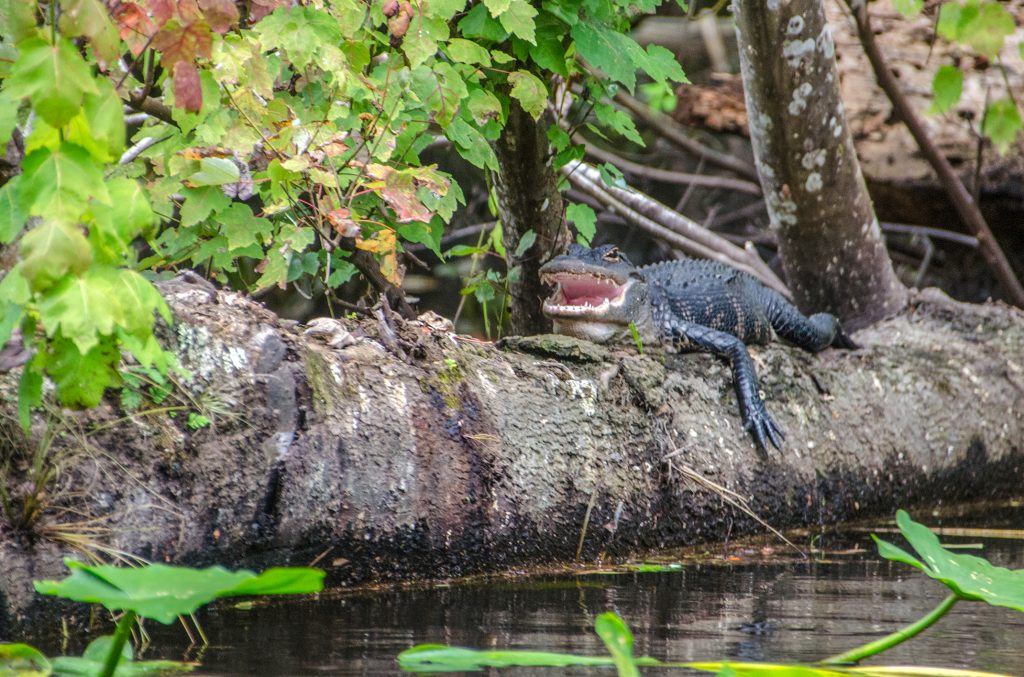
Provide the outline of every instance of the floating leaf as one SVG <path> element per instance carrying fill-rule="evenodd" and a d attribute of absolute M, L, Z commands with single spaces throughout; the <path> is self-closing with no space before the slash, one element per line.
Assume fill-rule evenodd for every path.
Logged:
<path fill-rule="evenodd" d="M 114 637 L 109 635 L 96 638 L 87 647 L 81 657 L 64 656 L 53 659 L 54 674 L 58 677 L 90 677 L 100 674 Z M 130 644 L 126 643 L 123 648 L 121 658 L 114 673 L 114 677 L 155 677 L 184 674 L 195 669 L 195 664 L 166 660 L 142 661 L 134 661 Z"/>
<path fill-rule="evenodd" d="M 107 565 L 89 566 L 68 558 L 64 562 L 73 572 L 61 581 L 34 581 L 38 593 L 85 602 L 99 603 L 110 610 L 131 610 L 141 616 L 167 624 L 174 622 L 179 615 L 188 614 L 214 599 L 246 595 L 301 594 L 317 592 L 322 590 L 324 571 L 308 568 L 270 569 L 258 575 L 248 570 L 229 571 L 219 566 L 197 569 L 156 564 L 137 567 L 118 567 Z"/>

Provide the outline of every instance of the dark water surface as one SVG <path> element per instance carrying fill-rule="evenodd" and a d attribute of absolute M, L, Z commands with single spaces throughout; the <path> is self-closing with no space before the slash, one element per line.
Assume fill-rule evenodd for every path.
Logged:
<path fill-rule="evenodd" d="M 905 565 L 879 560 L 869 539 L 858 535 L 842 543 L 866 549 L 861 553 L 833 553 L 822 561 L 769 561 L 752 549 L 729 561 L 720 549 L 711 553 L 713 563 L 687 564 L 679 572 L 552 576 L 490 580 L 423 589 L 352 593 L 301 603 L 276 601 L 246 609 L 224 606 L 202 612 L 201 623 L 212 644 L 201 655 L 201 675 L 400 675 L 395 656 L 417 643 L 440 643 L 479 648 L 518 648 L 605 655 L 592 629 L 595 615 L 611 610 L 620 614 L 634 631 L 637 653 L 671 661 L 716 660 L 814 661 L 876 639 L 927 613 L 945 597 L 946 588 Z M 868 663 L 911 664 L 984 670 L 1024 676 L 1024 613 L 961 601 L 952 612 L 920 637 Z M 985 540 L 984 555 L 998 565 L 1024 568 L 1024 543 L 1010 540 Z M 155 629 L 156 653 L 174 659 L 174 646 L 187 643 L 180 628 Z M 609 669 L 533 669 L 503 669 L 500 674 L 613 675 Z M 944 542 L 980 542 L 978 538 L 944 538 Z M 646 669 L 645 674 L 668 674 L 664 669 Z"/>

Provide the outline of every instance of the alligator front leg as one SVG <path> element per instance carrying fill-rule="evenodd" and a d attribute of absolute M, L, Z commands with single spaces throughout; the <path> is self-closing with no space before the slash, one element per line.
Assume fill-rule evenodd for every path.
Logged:
<path fill-rule="evenodd" d="M 745 430 L 750 431 L 761 449 L 766 449 L 766 438 L 776 449 L 780 449 L 785 436 L 768 412 L 759 394 L 756 370 L 744 343 L 733 335 L 700 325 L 679 321 L 667 322 L 665 328 L 675 347 L 681 350 L 694 350 L 714 353 L 728 358 L 731 364 L 735 389 L 739 402 Z"/>

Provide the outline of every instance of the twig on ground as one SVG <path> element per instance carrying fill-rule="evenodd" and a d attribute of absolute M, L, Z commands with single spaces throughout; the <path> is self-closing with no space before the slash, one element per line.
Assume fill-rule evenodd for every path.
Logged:
<path fill-rule="evenodd" d="M 903 94 L 895 78 L 889 69 L 875 40 L 865 0 L 845 0 L 855 21 L 862 45 L 869 60 L 879 85 L 889 98 L 895 111 L 904 122 L 924 156 L 937 174 L 961 218 L 978 240 L 980 250 L 1011 302 L 1016 305 L 1024 308 L 1024 290 L 974 200 L 952 167 L 928 136 L 919 118 Z"/>
<path fill-rule="evenodd" d="M 598 169 L 576 160 L 569 163 L 561 170 L 575 187 L 589 195 L 656 238 L 689 255 L 723 262 L 754 276 L 770 287 L 790 298 L 790 292 L 786 286 L 756 254 L 738 247 L 656 201 L 632 189 L 625 189 L 603 184 Z"/>
<path fill-rule="evenodd" d="M 753 166 L 730 155 L 709 148 L 685 135 L 676 125 L 664 116 L 653 112 L 647 105 L 630 96 L 623 91 L 619 91 L 615 96 L 615 101 L 627 109 L 664 138 L 681 149 L 698 157 L 706 158 L 710 162 L 754 181 L 759 181 L 756 170 Z"/>

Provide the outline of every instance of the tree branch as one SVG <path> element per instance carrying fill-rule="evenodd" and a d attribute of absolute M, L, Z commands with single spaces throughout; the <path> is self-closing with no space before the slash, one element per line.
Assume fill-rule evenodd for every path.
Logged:
<path fill-rule="evenodd" d="M 602 162 L 607 162 L 617 167 L 622 171 L 646 178 L 667 183 L 686 185 L 696 185 L 736 191 L 757 195 L 761 194 L 760 186 L 754 182 L 728 177 L 679 172 L 675 171 L 646 166 L 629 160 L 593 145 L 577 134 L 573 136 L 573 141 L 584 146 L 587 154 Z"/>
<path fill-rule="evenodd" d="M 727 169 L 756 182 L 759 180 L 756 170 L 753 166 L 734 157 L 714 150 L 692 139 L 681 132 L 675 124 L 669 121 L 663 116 L 655 113 L 646 105 L 620 90 L 615 96 L 615 101 L 632 112 L 637 117 L 668 141 L 685 151 L 691 153 L 723 168 Z"/>
<path fill-rule="evenodd" d="M 971 195 L 946 159 L 928 136 L 918 116 L 902 93 L 896 80 L 887 66 L 873 35 L 865 0 L 845 0 L 855 20 L 861 42 L 871 65 L 879 85 L 889 98 L 895 111 L 904 122 L 924 156 L 937 174 L 962 220 L 978 240 L 979 248 L 1012 303 L 1024 308 L 1024 290 Z"/>

